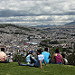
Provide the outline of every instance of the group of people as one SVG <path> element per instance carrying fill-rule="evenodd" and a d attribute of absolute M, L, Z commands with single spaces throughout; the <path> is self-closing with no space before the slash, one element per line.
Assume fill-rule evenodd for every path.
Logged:
<path fill-rule="evenodd" d="M 37 53 L 37 57 L 35 60 L 35 57 L 33 55 L 34 52 L 32 50 L 30 51 L 29 52 L 26 56 L 25 61 L 27 64 L 23 64 L 19 62 L 21 61 L 18 61 L 18 64 L 21 66 L 25 66 L 36 67 L 40 67 L 40 69 L 43 69 L 42 64 L 45 64 L 46 67 L 48 63 L 59 64 L 63 64 L 64 63 L 64 59 L 65 59 L 64 53 L 60 54 L 59 51 L 59 49 L 56 49 L 54 55 L 52 56 L 51 55 L 48 50 L 48 48 L 45 48 L 43 52 L 42 53 L 41 49 L 37 50 L 36 55 Z M 4 48 L 1 48 L 0 55 L 0 63 L 9 63 L 9 61 L 7 61 L 7 56 L 4 51 L 5 51 Z M 51 56 L 52 58 L 51 60 Z M 67 60 L 66 61 L 67 63 Z"/>
<path fill-rule="evenodd" d="M 18 64 L 21 66 L 25 66 L 36 67 L 40 67 L 40 69 L 43 69 L 42 64 L 45 64 L 46 67 L 48 63 L 59 64 L 63 64 L 64 63 L 63 58 L 63 56 L 59 53 L 59 49 L 56 49 L 54 55 L 53 55 L 51 60 L 51 55 L 48 51 L 48 48 L 45 48 L 43 52 L 39 49 L 38 51 L 37 49 L 37 61 L 33 56 L 33 51 L 30 51 L 28 55 L 26 57 L 26 63 L 28 64 L 23 64 L 19 62 L 21 61 L 18 61 Z"/>

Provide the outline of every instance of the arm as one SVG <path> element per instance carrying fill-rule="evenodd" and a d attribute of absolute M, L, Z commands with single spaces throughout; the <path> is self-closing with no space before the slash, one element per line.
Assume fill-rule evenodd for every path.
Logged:
<path fill-rule="evenodd" d="M 45 65 L 46 66 L 47 66 L 45 60 L 43 58 L 43 61 Z"/>
<path fill-rule="evenodd" d="M 40 59 L 39 61 L 40 65 L 40 69 L 44 69 L 42 67 L 42 63 Z"/>

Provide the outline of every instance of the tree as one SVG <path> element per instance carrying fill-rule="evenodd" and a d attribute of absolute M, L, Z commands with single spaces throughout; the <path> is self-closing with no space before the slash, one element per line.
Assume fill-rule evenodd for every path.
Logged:
<path fill-rule="evenodd" d="M 75 67 L 75 42 L 74 44 L 74 48 L 72 54 L 67 57 L 68 61 L 70 65 L 74 65 Z"/>

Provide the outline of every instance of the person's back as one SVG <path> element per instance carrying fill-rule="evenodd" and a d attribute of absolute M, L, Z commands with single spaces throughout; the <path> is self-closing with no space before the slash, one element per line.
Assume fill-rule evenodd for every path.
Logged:
<path fill-rule="evenodd" d="M 45 51 L 46 52 L 42 52 L 43 56 L 44 54 L 44 60 L 47 62 L 45 63 L 49 63 L 49 59 L 50 53 L 49 53 Z"/>
<path fill-rule="evenodd" d="M 39 67 L 40 65 L 40 69 L 43 69 L 42 66 L 43 61 L 46 66 L 46 63 L 44 59 L 44 55 L 40 54 L 42 53 L 41 50 L 37 50 L 37 55 L 38 53 L 36 64 L 35 62 L 35 66 Z"/>
<path fill-rule="evenodd" d="M 41 53 L 39 56 L 38 54 L 37 60 L 35 64 L 36 66 L 40 66 L 39 60 L 41 60 L 42 64 L 43 62 L 44 57 Z"/>
<path fill-rule="evenodd" d="M 61 54 L 59 53 L 59 49 L 56 49 L 55 52 L 55 54 L 53 55 L 52 62 L 54 58 L 55 61 L 55 64 L 62 64 L 63 62 L 63 58 Z"/>
<path fill-rule="evenodd" d="M 33 56 L 33 52 L 32 49 L 29 53 L 28 55 L 27 53 L 26 60 L 25 59 L 26 63 L 29 63 L 27 64 L 35 62 L 35 58 Z"/>
<path fill-rule="evenodd" d="M 28 55 L 27 55 L 26 59 L 26 63 L 30 63 L 31 62 L 30 58 L 30 54 Z"/>
<path fill-rule="evenodd" d="M 49 63 L 50 59 L 49 59 L 51 55 L 50 54 L 48 51 L 48 48 L 45 48 L 45 51 L 41 53 L 44 55 L 44 59 L 46 63 Z"/>
<path fill-rule="evenodd" d="M 4 62 L 5 61 L 7 57 L 6 54 L 2 51 L 0 51 L 0 62 Z"/>
<path fill-rule="evenodd" d="M 56 53 L 55 56 L 55 63 L 62 63 L 62 58 L 60 54 L 61 53 Z"/>
<path fill-rule="evenodd" d="M 0 55 L 0 63 L 8 63 L 10 61 L 7 61 L 7 56 L 5 52 L 5 49 L 3 48 L 1 48 Z"/>

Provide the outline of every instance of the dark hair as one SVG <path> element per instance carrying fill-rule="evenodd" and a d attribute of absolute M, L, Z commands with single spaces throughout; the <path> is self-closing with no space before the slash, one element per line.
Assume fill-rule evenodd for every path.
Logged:
<path fill-rule="evenodd" d="M 59 49 L 57 49 L 56 48 L 55 53 L 59 53 Z"/>
<path fill-rule="evenodd" d="M 1 51 L 5 51 L 5 48 L 1 48 Z"/>
<path fill-rule="evenodd" d="M 30 52 L 29 50 L 29 54 L 32 54 L 33 53 L 32 49 Z"/>
<path fill-rule="evenodd" d="M 43 52 L 41 50 L 37 50 L 37 52 L 41 54 Z"/>
<path fill-rule="evenodd" d="M 62 52 L 66 52 L 66 48 L 63 48 Z"/>
<path fill-rule="evenodd" d="M 45 48 L 44 51 L 48 51 L 48 48 Z"/>

